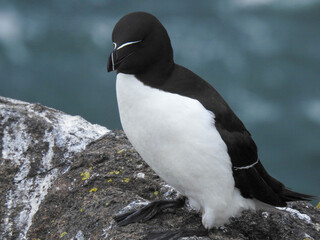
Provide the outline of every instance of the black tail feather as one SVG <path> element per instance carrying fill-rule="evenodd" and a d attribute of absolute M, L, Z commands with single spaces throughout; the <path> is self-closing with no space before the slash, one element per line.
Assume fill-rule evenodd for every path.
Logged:
<path fill-rule="evenodd" d="M 276 206 L 285 206 L 286 202 L 299 201 L 311 201 L 315 199 L 320 198 L 319 197 L 301 193 L 295 192 L 286 187 L 285 185 L 276 179 L 269 175 L 261 163 L 259 162 L 260 163 L 255 165 L 255 169 L 258 171 L 260 176 L 273 191 L 277 196 L 278 201 L 268 202 L 266 203 Z M 263 198 L 262 201 L 264 200 Z"/>
<path fill-rule="evenodd" d="M 317 198 L 316 197 L 316 196 L 309 195 L 292 191 L 290 189 L 286 188 L 284 188 L 281 195 L 282 199 L 287 202 L 296 201 L 311 201 Z"/>

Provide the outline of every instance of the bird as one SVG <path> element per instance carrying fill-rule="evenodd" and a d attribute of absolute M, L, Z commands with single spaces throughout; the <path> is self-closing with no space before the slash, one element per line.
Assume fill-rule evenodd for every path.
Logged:
<path fill-rule="evenodd" d="M 184 197 L 174 200 L 159 200 L 142 209 L 114 217 L 121 226 L 134 222 L 148 220 L 161 210 L 167 207 L 182 207 L 187 198 L 192 207 L 200 212 L 202 217 L 202 225 L 206 229 L 222 226 L 228 222 L 230 217 L 239 216 L 243 210 L 255 210 L 262 206 L 274 206 L 283 207 L 292 201 L 310 201 L 313 196 L 292 191 L 279 181 L 269 175 L 259 158 L 257 147 L 250 133 L 243 123 L 213 86 L 192 71 L 174 62 L 173 50 L 168 33 L 165 28 L 157 18 L 148 12 L 132 12 L 122 17 L 116 24 L 112 32 L 113 51 L 109 55 L 107 68 L 108 72 L 116 71 L 116 92 L 121 124 L 129 140 L 145 162 L 166 182 L 178 191 Z"/>

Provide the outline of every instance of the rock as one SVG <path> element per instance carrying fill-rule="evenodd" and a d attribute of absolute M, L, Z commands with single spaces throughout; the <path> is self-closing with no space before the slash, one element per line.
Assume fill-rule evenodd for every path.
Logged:
<path fill-rule="evenodd" d="M 0 235 L 2 239 L 104 239 L 144 239 L 149 233 L 175 230 L 183 228 L 196 229 L 201 227 L 201 218 L 199 214 L 188 207 L 168 210 L 145 223 L 137 223 L 122 227 L 117 225 L 112 217 L 124 209 L 137 208 L 155 199 L 174 198 L 178 195 L 172 188 L 164 183 L 144 162 L 128 141 L 124 133 L 118 130 L 110 131 L 104 128 L 90 124 L 78 117 L 73 117 L 38 104 L 30 104 L 0 97 L 0 113 L 1 173 L 0 189 L 7 194 L 1 196 L 1 216 L 2 222 Z M 320 210 L 307 203 L 291 203 L 287 208 L 274 208 L 253 212 L 245 211 L 240 217 L 231 219 L 229 224 L 217 229 L 212 229 L 207 237 L 190 237 L 180 238 L 185 240 L 200 239 L 232 240 L 249 239 L 320 239 Z"/>
<path fill-rule="evenodd" d="M 31 104 L 24 102 L 6 98 L 0 97 L 0 151 L 1 155 L 0 184 L 0 188 L 2 193 L 0 198 L 1 220 L 0 238 L 5 239 L 24 239 L 32 223 L 33 218 L 51 186 L 61 174 L 67 172 L 72 163 L 72 158 L 75 154 L 84 150 L 87 144 L 100 137 L 108 132 L 106 128 L 96 125 L 91 124 L 78 116 L 70 116 L 54 109 L 48 108 L 38 104 Z"/>

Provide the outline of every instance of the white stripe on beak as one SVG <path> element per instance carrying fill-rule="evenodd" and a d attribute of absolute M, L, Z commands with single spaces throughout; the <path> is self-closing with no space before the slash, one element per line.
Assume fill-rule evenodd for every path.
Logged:
<path fill-rule="evenodd" d="M 111 53 L 112 67 L 113 72 L 115 70 L 114 65 L 114 55 L 113 57 L 114 52 Z"/>
<path fill-rule="evenodd" d="M 121 45 L 117 48 L 116 49 L 118 50 L 126 46 L 137 43 L 141 42 L 143 40 L 136 40 L 138 41 L 133 41 L 125 43 Z"/>

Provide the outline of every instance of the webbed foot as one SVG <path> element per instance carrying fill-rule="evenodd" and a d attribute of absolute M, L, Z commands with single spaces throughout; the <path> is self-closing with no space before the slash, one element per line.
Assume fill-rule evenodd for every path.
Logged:
<path fill-rule="evenodd" d="M 175 208 L 179 208 L 184 206 L 185 202 L 185 198 L 179 198 L 176 200 L 158 200 L 150 203 L 144 207 L 140 209 L 127 212 L 128 213 L 119 214 L 115 216 L 114 217 L 115 222 L 116 221 L 118 225 L 123 226 L 136 222 L 145 222 L 151 219 L 152 218 L 158 213 L 165 209 L 174 207 Z"/>

